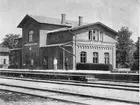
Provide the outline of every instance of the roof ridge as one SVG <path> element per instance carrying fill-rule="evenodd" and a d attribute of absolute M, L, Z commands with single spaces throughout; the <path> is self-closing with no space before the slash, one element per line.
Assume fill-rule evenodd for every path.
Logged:
<path fill-rule="evenodd" d="M 57 19 L 59 18 L 52 17 L 41 15 L 28 14 L 27 15 L 32 17 L 33 16 L 39 17 L 52 18 Z"/>
<path fill-rule="evenodd" d="M 50 17 L 48 16 L 40 15 L 28 14 L 27 15 L 32 17 L 33 16 L 41 17 L 50 18 L 61 20 L 61 18 Z M 70 22 L 67 22 L 68 21 L 80 22 L 77 20 L 72 20 L 66 19 L 66 21 L 66 23 L 70 24 L 68 23 Z"/>
<path fill-rule="evenodd" d="M 26 14 L 26 16 L 25 16 L 17 27 L 21 27 L 20 28 L 22 27 L 22 23 L 23 23 L 26 17 L 29 17 L 33 19 L 39 23 L 44 23 L 58 25 L 69 27 L 74 27 L 79 25 L 79 20 L 70 20 L 66 19 L 66 23 L 64 24 L 61 23 L 61 18 L 48 17 L 43 15 L 36 15 L 30 14 Z M 83 22 L 83 26 L 84 25 L 89 23 Z"/>

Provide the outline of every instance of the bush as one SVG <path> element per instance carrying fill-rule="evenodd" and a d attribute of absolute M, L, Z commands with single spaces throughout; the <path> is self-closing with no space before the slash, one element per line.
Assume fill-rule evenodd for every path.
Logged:
<path fill-rule="evenodd" d="M 86 63 L 77 63 L 76 68 L 78 70 L 97 70 L 108 71 L 112 71 L 113 69 L 112 65 L 110 64 L 100 64 Z"/>
<path fill-rule="evenodd" d="M 0 68 L 4 67 L 2 66 L 4 65 L 0 65 Z"/>
<path fill-rule="evenodd" d="M 9 65 L 8 68 L 13 69 L 13 68 L 17 68 L 17 66 L 15 65 Z"/>
<path fill-rule="evenodd" d="M 131 68 L 132 71 L 139 71 L 139 60 L 135 60 Z"/>

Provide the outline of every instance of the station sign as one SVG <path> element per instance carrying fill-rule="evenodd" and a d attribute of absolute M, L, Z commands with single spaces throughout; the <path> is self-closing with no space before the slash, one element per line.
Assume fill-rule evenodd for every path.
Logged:
<path fill-rule="evenodd" d="M 23 46 L 34 46 L 38 44 L 36 43 L 28 43 Z"/>

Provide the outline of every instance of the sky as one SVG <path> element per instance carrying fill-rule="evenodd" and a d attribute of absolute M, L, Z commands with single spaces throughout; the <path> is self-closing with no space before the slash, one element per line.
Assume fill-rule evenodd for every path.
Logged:
<path fill-rule="evenodd" d="M 38 15 L 43 16 L 57 18 L 61 18 L 61 14 L 64 13 L 66 14 L 66 19 L 71 20 L 77 20 L 78 22 L 78 16 L 83 16 L 83 21 L 86 22 L 93 23 L 99 21 L 113 29 L 117 31 L 123 26 L 128 27 L 129 27 L 129 30 L 133 33 L 131 37 L 132 41 L 137 41 L 137 39 L 140 34 L 140 28 L 139 30 L 140 24 L 140 9 L 139 11 L 140 4 L 140 0 L 0 0 L 0 42 L 2 41 L 5 35 L 10 33 L 17 34 L 21 34 L 22 30 L 19 28 L 17 28 L 18 23 L 19 24 L 26 14 Z"/>

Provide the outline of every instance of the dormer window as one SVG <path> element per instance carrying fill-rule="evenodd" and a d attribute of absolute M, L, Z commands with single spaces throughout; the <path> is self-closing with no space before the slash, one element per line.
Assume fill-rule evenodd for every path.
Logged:
<path fill-rule="evenodd" d="M 34 31 L 32 30 L 29 31 L 29 37 L 28 35 L 29 42 L 33 42 Z"/>

